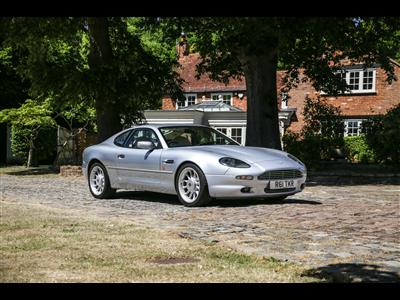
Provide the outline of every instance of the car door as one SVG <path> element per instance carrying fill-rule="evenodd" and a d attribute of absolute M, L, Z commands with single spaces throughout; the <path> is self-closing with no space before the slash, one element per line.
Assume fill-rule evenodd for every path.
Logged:
<path fill-rule="evenodd" d="M 157 136 L 153 130 L 149 128 L 139 128 L 134 130 L 128 139 L 123 148 L 117 149 L 120 150 L 117 154 L 117 172 L 120 184 L 123 188 L 128 189 L 151 190 L 157 190 L 160 184 L 160 163 L 162 148 Z M 139 140 L 144 141 L 151 141 L 155 144 L 156 148 L 152 149 L 139 149 L 136 145 Z"/>

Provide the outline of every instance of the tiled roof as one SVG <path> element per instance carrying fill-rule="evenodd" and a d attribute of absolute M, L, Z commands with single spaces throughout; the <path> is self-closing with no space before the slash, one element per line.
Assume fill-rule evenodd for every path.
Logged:
<path fill-rule="evenodd" d="M 246 90 L 245 80 L 243 76 L 242 79 L 243 80 L 231 79 L 230 80 L 227 86 L 224 83 L 211 80 L 208 74 L 201 75 L 200 79 L 196 79 L 196 65 L 202 61 L 198 53 L 193 53 L 186 56 L 182 56 L 178 59 L 181 66 L 177 70 L 181 77 L 184 81 L 182 85 L 183 91 L 188 93 L 193 92 L 235 91 L 242 91 Z"/>

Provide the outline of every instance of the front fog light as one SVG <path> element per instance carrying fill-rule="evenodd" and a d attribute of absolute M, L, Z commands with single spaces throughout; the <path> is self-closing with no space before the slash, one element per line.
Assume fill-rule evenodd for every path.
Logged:
<path fill-rule="evenodd" d="M 249 175 L 239 175 L 235 177 L 236 179 L 243 180 L 253 180 L 253 176 Z"/>
<path fill-rule="evenodd" d="M 251 193 L 251 187 L 245 187 L 241 189 L 241 192 L 244 193 Z"/>

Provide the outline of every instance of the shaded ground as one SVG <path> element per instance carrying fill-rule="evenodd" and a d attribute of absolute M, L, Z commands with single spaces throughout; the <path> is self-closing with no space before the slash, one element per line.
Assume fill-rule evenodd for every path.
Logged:
<path fill-rule="evenodd" d="M 92 198 L 82 177 L 72 178 L 64 178 L 57 175 L 37 176 L 22 176 L 0 175 L 1 199 L 33 203 L 39 203 L 52 207 L 75 210 L 89 215 L 115 217 L 134 221 L 137 225 L 150 226 L 166 230 L 184 238 L 205 240 L 226 245 L 246 253 L 275 258 L 284 261 L 300 263 L 309 268 L 313 275 L 329 274 L 344 281 L 400 281 L 400 185 L 315 186 L 309 187 L 302 193 L 290 197 L 282 203 L 271 203 L 259 200 L 229 200 L 217 201 L 204 208 L 183 208 L 175 196 L 152 193 L 120 191 L 113 200 L 96 200 Z"/>

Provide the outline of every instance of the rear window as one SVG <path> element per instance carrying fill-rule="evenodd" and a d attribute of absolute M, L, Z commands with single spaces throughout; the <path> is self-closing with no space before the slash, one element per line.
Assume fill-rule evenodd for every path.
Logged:
<path fill-rule="evenodd" d="M 125 143 L 125 142 L 132 131 L 133 130 L 129 130 L 117 136 L 114 140 L 114 144 L 118 146 L 123 147 Z"/>

